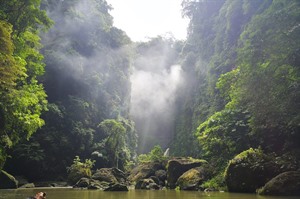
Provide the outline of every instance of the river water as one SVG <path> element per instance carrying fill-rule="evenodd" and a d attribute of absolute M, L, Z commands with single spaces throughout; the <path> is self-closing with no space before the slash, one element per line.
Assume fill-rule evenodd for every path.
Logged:
<path fill-rule="evenodd" d="M 0 190 L 0 199 L 26 199 L 27 197 L 35 195 L 38 191 L 43 191 L 47 193 L 47 199 L 299 199 L 300 197 L 282 197 L 260 196 L 253 194 L 245 194 L 214 192 L 207 193 L 194 191 L 186 191 L 164 190 L 155 191 L 137 190 L 131 190 L 127 192 L 106 192 L 98 190 L 81 190 L 77 189 L 65 188 L 48 188 L 40 189 L 27 189 L 5 190 Z"/>

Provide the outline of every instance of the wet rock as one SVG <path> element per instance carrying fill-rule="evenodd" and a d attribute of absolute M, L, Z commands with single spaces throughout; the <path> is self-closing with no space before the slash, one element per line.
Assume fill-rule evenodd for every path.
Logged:
<path fill-rule="evenodd" d="M 101 186 L 98 184 L 91 184 L 89 185 L 88 185 L 87 189 L 94 190 L 101 189 Z"/>
<path fill-rule="evenodd" d="M 135 189 L 144 189 L 148 190 L 152 189 L 153 190 L 160 189 L 159 185 L 156 183 L 155 182 L 153 179 L 149 178 L 147 179 L 142 179 L 137 182 L 135 186 Z"/>
<path fill-rule="evenodd" d="M 86 178 L 82 178 L 73 186 L 76 188 L 87 188 L 90 184 L 90 179 Z"/>
<path fill-rule="evenodd" d="M 259 194 L 264 195 L 286 195 L 284 196 L 291 195 L 296 195 L 300 196 L 300 172 L 299 170 L 297 171 L 291 171 L 282 173 L 278 175 L 265 184 L 263 188 L 259 190 Z"/>
<path fill-rule="evenodd" d="M 159 170 L 163 170 L 164 168 L 163 164 L 160 162 L 152 162 L 148 163 L 144 163 L 133 169 L 130 174 L 128 178 L 129 181 L 132 182 L 138 182 L 139 180 L 148 178 L 152 176 L 155 176 L 155 172 Z"/>
<path fill-rule="evenodd" d="M 264 154 L 261 150 L 257 149 L 249 149 L 237 155 L 234 159 L 230 161 L 226 169 L 225 174 L 225 181 L 230 192 L 242 192 L 255 193 L 257 189 L 261 187 L 272 178 L 280 173 L 280 166 L 275 163 L 272 156 Z"/>
<path fill-rule="evenodd" d="M 80 188 L 95 189 L 99 189 L 103 190 L 108 188 L 110 185 L 110 183 L 102 181 L 101 183 L 100 181 L 93 179 L 86 178 L 82 178 L 72 187 L 76 188 Z"/>
<path fill-rule="evenodd" d="M 147 187 L 150 183 L 154 183 L 155 182 L 151 179 L 141 179 L 136 183 L 135 188 L 136 189 L 147 189 Z"/>
<path fill-rule="evenodd" d="M 187 171 L 180 176 L 177 181 L 176 185 L 180 187 L 180 189 L 185 190 L 197 190 L 199 189 L 199 185 L 202 183 L 205 178 L 204 174 L 203 174 L 201 169 L 198 167 L 199 168 L 194 168 Z"/>
<path fill-rule="evenodd" d="M 160 186 L 158 184 L 154 183 L 150 183 L 148 186 L 149 190 L 159 190 L 160 188 Z"/>
<path fill-rule="evenodd" d="M 161 182 L 165 182 L 167 178 L 167 172 L 164 170 L 159 170 L 155 172 L 155 175 Z"/>
<path fill-rule="evenodd" d="M 160 180 L 155 176 L 151 176 L 150 179 L 152 179 L 156 184 L 160 184 Z"/>
<path fill-rule="evenodd" d="M 114 176 L 112 168 L 102 168 L 98 170 L 92 175 L 92 179 L 99 180 L 99 181 L 103 181 L 111 183 L 117 183 L 118 181 L 116 177 Z"/>
<path fill-rule="evenodd" d="M 107 188 L 103 190 L 105 191 L 128 191 L 128 187 L 127 186 L 122 184 L 117 183 L 116 184 L 112 184 Z"/>
<path fill-rule="evenodd" d="M 204 192 L 213 192 L 220 191 L 218 189 L 211 187 L 213 188 L 208 188 L 204 189 Z"/>
<path fill-rule="evenodd" d="M 101 182 L 97 180 L 90 179 L 89 184 L 87 187 L 89 189 L 99 189 L 103 190 L 107 188 L 108 188 L 109 184 L 110 183 L 105 182 Z"/>
<path fill-rule="evenodd" d="M 87 174 L 87 172 L 82 171 L 84 170 L 76 169 L 70 169 L 68 175 L 67 180 L 70 185 L 74 185 L 75 184 L 82 178 L 87 178 L 91 177 Z"/>
<path fill-rule="evenodd" d="M 195 159 L 189 158 L 177 158 L 175 159 L 169 160 L 167 168 L 167 184 L 169 188 L 173 189 L 176 187 L 176 183 L 179 177 L 185 172 L 193 168 L 198 167 L 199 167 L 204 164 L 206 164 L 208 163 L 204 160 Z"/>
<path fill-rule="evenodd" d="M 142 180 L 137 181 L 135 185 L 134 184 L 134 189 L 141 189 L 142 185 L 144 181 L 144 179 L 140 179 Z"/>
<path fill-rule="evenodd" d="M 123 171 L 119 169 L 114 167 L 115 168 L 111 168 L 111 171 L 112 173 L 120 184 L 124 184 L 126 183 L 126 179 L 127 179 L 126 175 Z"/>
<path fill-rule="evenodd" d="M 14 189 L 18 187 L 18 183 L 16 179 L 13 176 L 6 172 L 2 170 L 0 170 L 0 189 Z"/>
<path fill-rule="evenodd" d="M 126 180 L 125 173 L 120 170 L 116 168 L 103 168 L 99 169 L 93 174 L 91 178 L 82 177 L 73 187 L 75 188 L 79 188 L 98 189 L 105 190 L 111 188 L 111 189 L 115 188 L 117 189 L 119 185 L 116 184 L 120 184 L 125 186 Z"/>

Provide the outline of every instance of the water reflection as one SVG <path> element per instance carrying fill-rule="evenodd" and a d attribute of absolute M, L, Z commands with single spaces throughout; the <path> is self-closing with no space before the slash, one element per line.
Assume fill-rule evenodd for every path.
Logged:
<path fill-rule="evenodd" d="M 268 197 L 260 196 L 253 194 L 245 194 L 227 193 L 211 192 L 207 193 L 194 191 L 186 191 L 164 190 L 157 191 L 135 190 L 131 190 L 128 192 L 107 192 L 96 190 L 90 190 L 68 189 L 46 188 L 42 189 L 29 189 L 7 190 L 0 190 L 0 199 L 25 199 L 29 196 L 33 196 L 36 192 L 43 191 L 47 192 L 47 199 L 297 199 L 300 197 Z"/>

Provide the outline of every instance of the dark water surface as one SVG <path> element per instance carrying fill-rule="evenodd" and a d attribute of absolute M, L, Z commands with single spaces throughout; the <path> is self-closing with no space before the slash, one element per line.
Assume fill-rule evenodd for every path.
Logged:
<path fill-rule="evenodd" d="M 253 194 L 246 194 L 226 193 L 214 192 L 208 193 L 193 191 L 183 191 L 167 190 L 153 191 L 135 190 L 131 190 L 128 192 L 106 192 L 98 190 L 82 190 L 67 188 L 39 188 L 34 189 L 28 189 L 6 190 L 0 190 L 0 199 L 26 199 L 27 197 L 35 195 L 36 192 L 43 191 L 47 193 L 47 199 L 296 199 L 300 197 L 282 197 L 260 196 Z"/>

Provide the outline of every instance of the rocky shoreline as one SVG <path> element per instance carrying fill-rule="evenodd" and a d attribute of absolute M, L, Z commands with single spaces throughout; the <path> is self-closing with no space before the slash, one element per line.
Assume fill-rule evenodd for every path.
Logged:
<path fill-rule="evenodd" d="M 125 173 L 117 168 L 102 168 L 95 170 L 90 178 L 82 177 L 74 184 L 66 182 L 41 182 L 29 183 L 26 179 L 19 177 L 14 177 L 4 171 L 1 171 L 0 178 L 0 188 L 4 189 L 46 187 L 68 187 L 84 189 L 94 189 L 106 191 L 127 191 L 131 189 L 159 190 L 164 189 L 174 189 L 200 191 L 220 191 L 213 187 L 204 187 L 200 185 L 211 178 L 213 174 L 213 168 L 204 160 L 181 157 L 159 162 L 151 162 L 140 164 L 129 173 Z M 225 172 L 225 180 L 229 192 L 239 192 L 256 193 L 267 195 L 300 195 L 300 171 L 285 171 L 277 165 L 272 163 L 264 156 L 256 156 L 253 152 L 240 157 L 238 156 L 230 162 Z M 249 161 L 254 154 L 256 161 Z"/>

